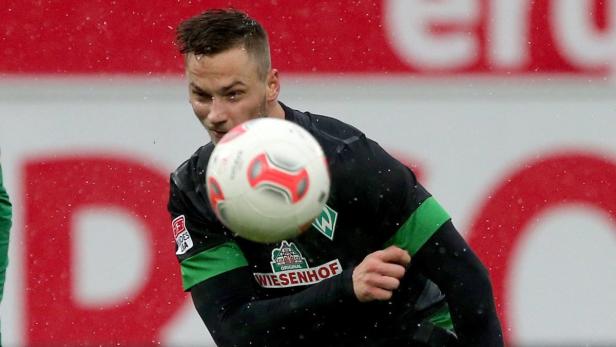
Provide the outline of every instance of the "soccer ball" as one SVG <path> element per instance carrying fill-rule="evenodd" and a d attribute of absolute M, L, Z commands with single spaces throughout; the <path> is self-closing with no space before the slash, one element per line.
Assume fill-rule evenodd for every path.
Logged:
<path fill-rule="evenodd" d="M 235 127 L 224 136 L 215 147 L 209 160 L 206 175 L 206 183 L 209 201 L 219 220 L 228 228 L 239 236 L 255 242 L 266 243 L 273 243 L 298 236 L 321 212 L 329 196 L 330 180 L 327 164 L 322 148 L 310 133 L 296 124 L 285 120 L 273 118 L 258 118 L 243 123 Z"/>

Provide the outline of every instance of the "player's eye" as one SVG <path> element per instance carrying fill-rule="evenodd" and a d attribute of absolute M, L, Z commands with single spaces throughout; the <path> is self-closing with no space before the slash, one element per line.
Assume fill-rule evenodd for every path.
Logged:
<path fill-rule="evenodd" d="M 226 96 L 228 100 L 232 101 L 236 101 L 240 98 L 243 93 L 242 91 L 236 90 L 237 91 L 232 91 L 227 94 Z"/>
<path fill-rule="evenodd" d="M 200 90 L 193 90 L 192 92 L 198 100 L 202 102 L 206 102 L 211 101 L 212 97 L 211 95 Z"/>

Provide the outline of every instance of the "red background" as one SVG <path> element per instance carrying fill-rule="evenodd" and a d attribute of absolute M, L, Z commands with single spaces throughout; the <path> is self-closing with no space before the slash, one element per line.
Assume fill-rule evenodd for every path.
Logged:
<path fill-rule="evenodd" d="M 233 6 L 245 10 L 260 21 L 270 33 L 274 66 L 288 73 L 325 73 L 330 74 L 353 73 L 419 73 L 439 76 L 443 71 L 422 71 L 421 66 L 410 66 L 397 56 L 388 42 L 383 23 L 383 1 L 337 1 L 315 0 L 283 5 L 282 1 L 229 0 L 225 1 L 159 1 L 133 2 L 98 0 L 90 1 L 67 0 L 62 1 L 10 1 L 0 9 L 0 74 L 97 74 L 102 73 L 146 75 L 153 74 L 181 74 L 181 61 L 173 43 L 175 28 L 179 22 L 208 8 Z M 458 74 L 480 74 L 515 75 L 535 73 L 577 74 L 592 73 L 573 66 L 556 49 L 548 15 L 553 0 L 533 0 L 527 25 L 531 62 L 515 71 L 505 71 L 491 66 L 487 60 L 485 26 L 491 19 L 489 0 L 479 0 L 481 9 L 481 17 L 477 25 L 469 29 L 478 38 L 479 44 L 476 61 L 472 66 L 447 72 Z M 594 16 L 598 30 L 607 26 L 606 6 L 603 1 L 595 0 Z M 435 23 L 431 29 L 435 36 L 451 30 L 468 30 Z"/>

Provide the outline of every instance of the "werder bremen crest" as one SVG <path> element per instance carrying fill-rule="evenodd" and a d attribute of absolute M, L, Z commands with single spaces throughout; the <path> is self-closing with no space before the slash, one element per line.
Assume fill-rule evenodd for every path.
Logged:
<path fill-rule="evenodd" d="M 337 212 L 327 205 L 325 205 L 320 215 L 314 220 L 312 224 L 318 231 L 331 240 L 333 240 L 334 236 L 337 218 Z"/>
<path fill-rule="evenodd" d="M 289 243 L 286 241 L 282 241 L 280 248 L 275 248 L 272 252 L 272 260 L 271 264 L 273 272 L 277 272 L 289 270 L 304 269 L 309 267 L 306 260 L 293 242 Z"/>

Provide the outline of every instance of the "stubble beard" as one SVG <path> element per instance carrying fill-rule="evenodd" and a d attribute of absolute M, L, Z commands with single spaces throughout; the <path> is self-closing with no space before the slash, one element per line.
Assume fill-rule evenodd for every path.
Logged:
<path fill-rule="evenodd" d="M 264 95 L 261 103 L 259 107 L 258 113 L 256 118 L 265 118 L 269 116 L 267 113 L 267 97 Z"/>

